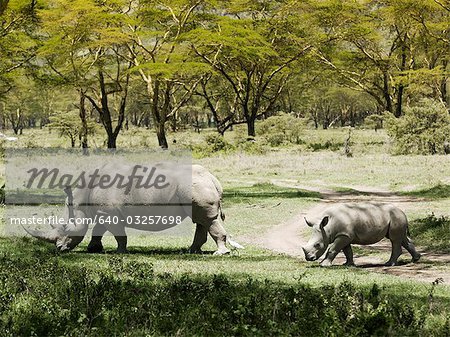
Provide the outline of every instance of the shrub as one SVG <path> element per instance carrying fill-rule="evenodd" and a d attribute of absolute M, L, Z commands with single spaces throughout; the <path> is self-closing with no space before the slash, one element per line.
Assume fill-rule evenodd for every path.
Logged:
<path fill-rule="evenodd" d="M 336 142 L 329 140 L 328 140 L 324 143 L 310 143 L 307 145 L 307 149 L 308 148 L 315 152 L 316 151 L 326 150 L 337 151 L 341 149 L 344 145 L 344 143 L 342 142 Z"/>
<path fill-rule="evenodd" d="M 414 107 L 405 108 L 405 115 L 397 119 L 389 114 L 385 114 L 387 121 L 387 130 L 389 135 L 395 142 L 395 152 L 399 154 L 431 154 L 444 153 L 444 143 L 450 139 L 450 115 L 446 108 L 441 103 L 430 100 L 423 100 L 420 104 Z"/>
<path fill-rule="evenodd" d="M 282 145 L 286 138 L 285 134 L 283 133 L 273 133 L 275 134 L 270 134 L 266 136 L 267 141 L 270 146 L 275 147 Z"/>
<path fill-rule="evenodd" d="M 226 335 L 251 336 L 322 336 L 326 335 L 339 336 L 417 336 L 430 335 L 430 331 L 425 331 L 422 313 L 426 313 L 427 299 L 423 300 L 423 306 L 406 301 L 403 296 L 388 296 L 375 285 L 370 289 L 360 289 L 347 282 L 335 286 L 315 287 L 300 282 L 292 285 L 268 281 L 261 281 L 250 278 L 238 280 L 223 274 L 207 276 L 185 274 L 178 276 L 167 274 L 155 274 L 151 265 L 134 262 L 126 262 L 122 257 L 106 256 L 108 267 L 103 269 L 67 265 L 60 262 L 61 257 L 44 252 L 32 256 L 18 257 L 12 253 L 1 253 L 0 258 L 0 330 L 4 336 L 111 336 L 119 335 L 195 336 L 222 336 Z M 438 331 L 445 329 L 441 323 L 432 328 Z"/>
<path fill-rule="evenodd" d="M 368 116 L 364 119 L 364 124 L 369 128 L 373 129 L 376 131 L 379 129 L 383 128 L 383 115 L 373 114 Z"/>
<path fill-rule="evenodd" d="M 281 145 L 286 142 L 298 144 L 304 143 L 303 142 L 300 137 L 300 135 L 304 127 L 304 121 L 291 115 L 287 114 L 279 114 L 281 115 L 272 116 L 261 122 L 257 125 L 257 131 L 258 135 L 263 136 L 266 140 L 268 144 L 275 147 Z"/>
<path fill-rule="evenodd" d="M 223 136 L 213 133 L 215 134 L 208 134 L 205 138 L 206 143 L 210 146 L 212 152 L 216 152 L 226 150 L 231 148 L 232 146 L 225 140 Z"/>

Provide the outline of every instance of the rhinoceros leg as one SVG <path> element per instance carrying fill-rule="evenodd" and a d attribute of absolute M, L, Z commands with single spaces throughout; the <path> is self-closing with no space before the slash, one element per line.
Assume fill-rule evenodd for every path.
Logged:
<path fill-rule="evenodd" d="M 125 229 L 120 223 L 118 224 L 109 224 L 105 226 L 107 230 L 113 234 L 117 243 L 118 246 L 116 250 L 116 253 L 127 253 L 127 238 Z"/>
<path fill-rule="evenodd" d="M 391 240 L 392 245 L 392 249 L 391 256 L 388 262 L 385 263 L 386 266 L 393 266 L 397 265 L 397 261 L 402 252 L 402 248 L 401 241 L 393 241 Z"/>
<path fill-rule="evenodd" d="M 402 242 L 402 246 L 411 254 L 412 258 L 412 262 L 416 262 L 420 259 L 421 255 L 421 254 L 417 252 L 414 245 L 411 240 L 407 235 L 404 240 Z"/>
<path fill-rule="evenodd" d="M 218 249 L 214 254 L 214 255 L 218 255 L 229 254 L 230 250 L 226 247 L 226 239 L 227 235 L 225 230 L 218 219 L 214 219 L 208 230 L 211 236 L 215 241 L 217 245 Z"/>
<path fill-rule="evenodd" d="M 331 243 L 326 255 L 325 259 L 319 264 L 324 267 L 331 266 L 333 261 L 337 254 L 341 251 L 346 247 L 350 245 L 351 241 L 350 237 L 344 236 L 339 236 L 333 241 L 335 242 Z"/>
<path fill-rule="evenodd" d="M 103 246 L 101 240 L 106 231 L 106 229 L 104 225 L 97 223 L 94 227 L 92 231 L 92 237 L 90 242 L 86 250 L 90 253 L 99 253 L 103 251 Z"/>
<path fill-rule="evenodd" d="M 207 235 L 208 233 L 207 228 L 199 224 L 196 224 L 196 229 L 193 243 L 190 248 L 189 252 L 192 253 L 201 253 L 201 248 L 203 244 L 207 241 Z"/>
<path fill-rule="evenodd" d="M 353 258 L 353 253 L 351 245 L 349 245 L 345 247 L 344 246 L 343 251 L 346 257 L 346 261 L 344 264 L 344 265 L 349 266 L 354 266 L 355 264 Z"/>
<path fill-rule="evenodd" d="M 127 237 L 126 235 L 116 236 L 115 234 L 116 243 L 117 241 L 118 246 L 116 250 L 116 253 L 126 253 L 128 252 L 127 247 Z"/>

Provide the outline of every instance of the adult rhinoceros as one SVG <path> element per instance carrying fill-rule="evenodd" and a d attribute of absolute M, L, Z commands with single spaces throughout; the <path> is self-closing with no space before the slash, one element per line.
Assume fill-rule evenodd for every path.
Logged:
<path fill-rule="evenodd" d="M 126 252 L 127 240 L 125 227 L 148 231 L 156 231 L 168 228 L 178 224 L 165 221 L 157 223 L 153 221 L 142 221 L 151 216 L 169 216 L 184 219 L 189 216 L 196 225 L 196 229 L 193 243 L 189 251 L 195 253 L 200 252 L 202 245 L 206 242 L 208 231 L 216 243 L 218 248 L 215 254 L 222 255 L 230 252 L 226 245 L 227 241 L 232 247 L 235 243 L 227 239 L 227 234 L 221 223 L 225 219 L 221 208 L 222 188 L 218 180 L 207 170 L 203 167 L 198 165 L 175 165 L 158 164 L 153 166 L 157 169 L 159 174 L 168 178 L 163 188 L 137 188 L 135 184 L 127 193 L 126 189 L 115 186 L 108 188 L 103 188 L 94 185 L 75 188 L 72 193 L 71 187 L 64 189 L 67 195 L 64 216 L 66 220 L 64 226 L 59 226 L 47 232 L 26 229 L 28 233 L 37 238 L 56 244 L 58 250 L 63 251 L 74 249 L 83 239 L 88 229 L 89 220 L 82 223 L 81 219 L 97 219 L 92 231 L 92 238 L 87 248 L 89 252 L 99 252 L 103 250 L 102 237 L 107 230 L 114 235 L 118 245 L 117 252 L 121 253 Z M 123 165 L 105 165 L 97 172 L 97 176 L 111 175 L 129 177 L 135 170 L 135 166 Z"/>
<path fill-rule="evenodd" d="M 380 203 L 346 203 L 330 207 L 323 214 L 320 221 L 313 223 L 305 219 L 306 223 L 313 228 L 313 233 L 308 243 L 303 249 L 306 260 L 311 261 L 319 259 L 325 252 L 329 246 L 325 258 L 321 263 L 322 266 L 330 266 L 333 260 L 340 251 L 343 251 L 347 260 L 345 265 L 354 265 L 351 244 L 358 244 L 362 245 L 373 244 L 386 237 L 392 242 L 392 250 L 390 258 L 386 265 L 391 266 L 397 264 L 397 260 L 402 252 L 402 245 L 412 256 L 413 262 L 419 261 L 420 257 L 408 235 L 408 222 L 406 216 L 403 211 L 393 205 Z"/>

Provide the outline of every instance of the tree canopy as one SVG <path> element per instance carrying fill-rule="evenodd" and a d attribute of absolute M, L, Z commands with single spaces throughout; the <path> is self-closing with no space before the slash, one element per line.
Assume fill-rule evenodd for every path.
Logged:
<path fill-rule="evenodd" d="M 101 124 L 106 134 L 106 146 L 113 149 L 124 125 L 154 127 L 161 148 L 168 148 L 166 131 L 199 124 L 199 116 L 215 125 L 221 135 L 236 124 L 246 124 L 248 137 L 255 138 L 255 120 L 266 119 L 280 111 L 311 119 L 316 126 L 351 125 L 362 123 L 365 117 L 386 111 L 399 119 L 410 105 L 419 104 L 425 97 L 449 105 L 449 82 L 450 6 L 446 0 L 305 0 L 227 0 L 74 0 L 2 0 L 0 4 L 0 99 L 2 103 L 3 124 L 18 130 L 35 124 L 31 120 L 39 120 L 40 127 L 50 122 L 49 116 L 72 114 L 58 119 L 80 128 L 81 146 L 87 147 L 91 121 Z M 79 124 L 71 111 L 53 106 L 42 109 L 37 99 L 26 95 L 28 89 L 64 91 L 60 98 L 78 109 Z M 31 113 L 26 112 L 27 108 L 17 110 L 13 106 L 24 99 L 35 101 Z"/>

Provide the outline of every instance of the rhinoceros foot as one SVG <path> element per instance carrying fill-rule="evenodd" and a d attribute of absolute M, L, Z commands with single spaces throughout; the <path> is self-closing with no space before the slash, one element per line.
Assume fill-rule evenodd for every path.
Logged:
<path fill-rule="evenodd" d="M 99 253 L 103 252 L 103 246 L 101 242 L 97 243 L 92 243 L 92 242 L 88 245 L 87 250 L 90 253 Z"/>
<path fill-rule="evenodd" d="M 384 266 L 390 267 L 391 266 L 396 266 L 399 264 L 396 262 L 389 261 L 385 263 Z"/>
<path fill-rule="evenodd" d="M 415 263 L 419 261 L 421 257 L 421 254 L 418 253 L 418 255 L 414 256 L 412 260 L 413 263 Z"/>
<path fill-rule="evenodd" d="M 215 251 L 213 255 L 226 255 L 231 253 L 229 249 L 225 248 L 221 248 L 223 249 L 220 249 L 216 251 Z"/>
<path fill-rule="evenodd" d="M 331 267 L 332 265 L 332 261 L 328 260 L 330 259 L 326 259 L 324 260 L 320 263 L 321 268 L 322 267 Z"/>

